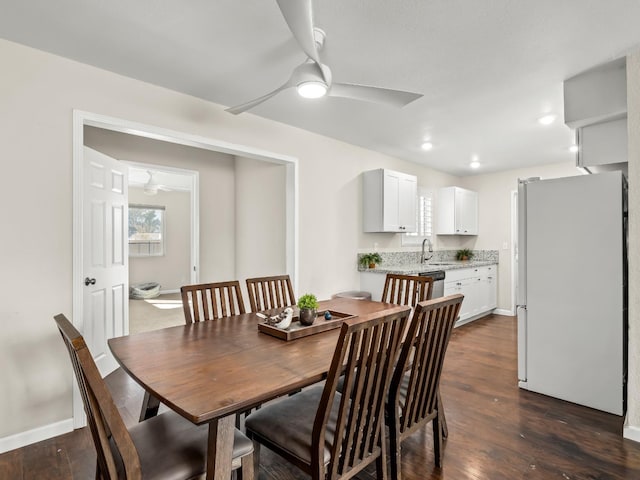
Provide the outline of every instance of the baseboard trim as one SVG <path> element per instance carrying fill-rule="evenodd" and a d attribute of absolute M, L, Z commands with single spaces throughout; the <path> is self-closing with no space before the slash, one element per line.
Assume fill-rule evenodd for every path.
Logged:
<path fill-rule="evenodd" d="M 69 418 L 64 420 L 47 425 L 23 432 L 6 437 L 0 439 L 0 454 L 57 436 L 73 431 L 73 419 Z"/>
<path fill-rule="evenodd" d="M 515 314 L 512 310 L 502 309 L 495 309 L 493 312 L 493 314 L 497 315 L 508 316 L 514 316 Z"/>
<path fill-rule="evenodd" d="M 162 290 L 158 293 L 161 295 L 166 294 L 180 293 L 180 290 L 178 289 L 172 289 L 168 290 Z"/>
<path fill-rule="evenodd" d="M 623 428 L 623 438 L 628 439 L 636 442 L 640 442 L 640 428 L 638 427 L 626 425 Z"/>

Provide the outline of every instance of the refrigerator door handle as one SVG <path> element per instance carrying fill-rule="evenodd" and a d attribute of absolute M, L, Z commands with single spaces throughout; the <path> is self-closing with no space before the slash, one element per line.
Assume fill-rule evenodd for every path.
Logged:
<path fill-rule="evenodd" d="M 517 341 L 518 363 L 518 374 L 519 386 L 522 388 L 527 388 L 527 310 L 526 305 L 516 305 L 517 315 Z"/>

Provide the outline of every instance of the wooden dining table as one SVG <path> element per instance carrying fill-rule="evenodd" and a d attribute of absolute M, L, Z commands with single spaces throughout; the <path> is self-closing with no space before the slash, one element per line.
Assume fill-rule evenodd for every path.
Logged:
<path fill-rule="evenodd" d="M 228 480 L 231 474 L 233 435 L 236 414 L 324 379 L 329 369 L 340 329 L 334 329 L 288 341 L 258 331 L 259 318 L 254 312 L 216 320 L 194 323 L 110 339 L 108 343 L 113 354 L 124 370 L 147 391 L 146 399 L 157 400 L 197 425 L 209 424 L 206 479 Z M 330 310 L 363 318 L 382 313 L 391 313 L 408 309 L 394 304 L 344 298 L 337 298 L 320 302 L 319 310 Z M 320 317 L 316 322 L 324 322 Z"/>

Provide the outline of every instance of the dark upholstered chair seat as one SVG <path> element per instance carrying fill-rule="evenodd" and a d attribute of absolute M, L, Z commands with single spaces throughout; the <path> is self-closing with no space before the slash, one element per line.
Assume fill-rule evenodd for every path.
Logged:
<path fill-rule="evenodd" d="M 170 411 L 149 419 L 128 429 L 139 456 L 144 479 L 165 480 L 180 480 L 196 478 L 206 471 L 206 461 L 208 434 L 208 426 L 204 425 L 194 428 L 193 424 L 179 415 Z M 253 444 L 246 436 L 236 429 L 234 433 L 233 459 L 239 458 L 253 452 Z M 119 462 L 118 467 L 118 473 L 121 478 L 125 478 L 123 463 Z M 171 445 L 172 449 L 167 449 L 166 445 Z"/>
<path fill-rule="evenodd" d="M 305 463 L 311 463 L 311 450 L 312 432 L 314 423 L 324 386 L 314 386 L 270 405 L 265 406 L 248 416 L 245 424 L 247 431 L 266 439 L 271 443 L 286 451 L 292 456 Z M 328 424 L 324 454 L 325 466 L 330 460 L 329 446 L 333 443 L 336 427 L 337 413 L 341 396 L 336 394 Z"/>

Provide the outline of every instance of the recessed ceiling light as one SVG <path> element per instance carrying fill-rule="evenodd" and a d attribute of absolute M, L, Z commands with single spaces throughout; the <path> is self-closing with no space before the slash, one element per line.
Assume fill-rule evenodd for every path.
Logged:
<path fill-rule="evenodd" d="M 431 142 L 427 141 L 423 143 L 422 142 L 421 148 L 426 151 L 428 151 L 432 149 L 433 148 L 433 144 Z"/>
<path fill-rule="evenodd" d="M 300 96 L 311 99 L 323 97 L 326 93 L 328 88 L 324 82 L 318 81 L 306 81 L 308 82 L 303 82 L 297 85 L 297 91 Z"/>
<path fill-rule="evenodd" d="M 538 122 L 543 125 L 548 125 L 552 124 L 555 120 L 557 115 L 553 114 L 548 114 L 543 116 L 538 119 Z"/>
<path fill-rule="evenodd" d="M 472 162 L 471 160 L 470 166 L 472 169 L 476 169 L 480 167 L 480 164 L 479 159 L 477 155 L 473 155 L 472 158 Z"/>
<path fill-rule="evenodd" d="M 569 147 L 569 151 L 572 153 L 577 153 L 579 149 L 580 148 L 576 145 L 573 145 Z"/>

